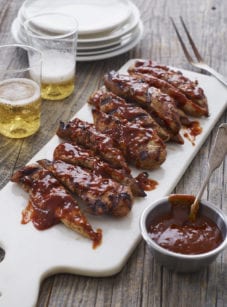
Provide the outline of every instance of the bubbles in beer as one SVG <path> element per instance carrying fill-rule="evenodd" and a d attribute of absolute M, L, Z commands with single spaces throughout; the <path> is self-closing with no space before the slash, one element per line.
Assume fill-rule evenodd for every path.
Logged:
<path fill-rule="evenodd" d="M 42 81 L 44 83 L 64 83 L 74 78 L 75 68 L 75 60 L 73 56 L 71 54 L 52 50 L 44 52 L 43 56 L 43 60 Z"/>
<path fill-rule="evenodd" d="M 15 138 L 20 138 L 28 136 L 32 134 L 37 131 L 40 125 L 40 105 L 41 107 L 40 89 L 38 84 L 32 80 L 24 78 L 13 78 L 0 82 L 0 133 L 8 137 Z"/>
<path fill-rule="evenodd" d="M 5 80 L 1 82 L 0 83 L 0 102 L 2 103 L 18 105 L 26 104 L 31 102 L 31 100 L 35 100 L 39 98 L 40 94 L 40 90 L 38 84 L 31 80 L 24 78 L 13 78 L 11 79 Z"/>
<path fill-rule="evenodd" d="M 54 50 L 45 50 L 43 53 L 42 78 L 41 94 L 44 99 L 56 100 L 65 98 L 71 94 L 74 88 L 75 64 L 75 57 L 71 54 Z M 32 69 L 31 76 L 34 80 L 36 77 L 36 71 Z"/>

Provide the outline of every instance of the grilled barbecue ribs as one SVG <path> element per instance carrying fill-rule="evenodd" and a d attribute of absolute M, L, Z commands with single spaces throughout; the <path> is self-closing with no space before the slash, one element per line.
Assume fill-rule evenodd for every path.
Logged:
<path fill-rule="evenodd" d="M 98 90 L 91 95 L 88 101 L 91 105 L 95 106 L 95 108 L 105 113 L 110 114 L 121 119 L 126 119 L 131 122 L 142 126 L 146 128 L 146 127 L 155 129 L 160 137 L 164 141 L 168 141 L 170 137 L 168 133 L 159 125 L 157 123 L 150 115 L 147 111 L 140 107 L 133 104 L 128 103 L 122 98 L 118 96 L 113 93 L 102 90 Z"/>
<path fill-rule="evenodd" d="M 62 138 L 76 143 L 85 147 L 85 148 L 92 149 L 96 154 L 101 156 L 103 160 L 108 161 L 113 167 L 120 168 L 124 168 L 130 174 L 130 170 L 120 150 L 114 147 L 112 139 L 106 135 L 97 130 L 94 124 L 89 123 L 85 121 L 80 120 L 79 118 L 76 118 L 71 121 L 67 123 L 60 122 L 60 125 L 57 131 L 57 135 Z"/>
<path fill-rule="evenodd" d="M 117 169 L 113 168 L 110 164 L 102 160 L 97 156 L 96 156 L 92 150 L 83 148 L 75 144 L 65 142 L 60 144 L 55 148 L 54 153 L 54 160 L 61 160 L 65 162 L 84 167 L 93 171 L 98 175 L 106 178 L 110 178 L 124 185 L 128 185 L 131 189 L 134 196 L 146 196 L 145 192 L 140 186 L 137 180 L 134 178 L 123 169 Z"/>
<path fill-rule="evenodd" d="M 114 216 L 124 216 L 128 214 L 131 209 L 133 200 L 131 191 L 129 187 L 120 184 L 108 178 L 104 178 L 94 172 L 59 160 L 51 161 L 44 159 L 37 161 L 41 166 L 48 170 L 65 186 L 73 193 L 79 196 L 84 201 L 87 208 L 90 213 L 96 215 L 101 215 L 106 214 Z"/>
<path fill-rule="evenodd" d="M 145 128 L 141 127 L 136 124 L 131 123 L 126 120 L 120 120 L 117 118 L 97 110 L 92 110 L 94 122 L 98 130 L 110 136 L 114 140 L 116 145 L 122 152 L 124 156 L 129 162 L 133 164 L 137 167 L 150 170 L 155 168 L 161 165 L 165 161 L 166 155 L 166 148 L 163 142 L 159 137 L 156 132 L 156 131 L 150 128 Z"/>
<path fill-rule="evenodd" d="M 198 86 L 198 81 L 192 81 L 183 75 L 180 71 L 176 71 L 171 69 L 166 66 L 158 64 L 150 60 L 138 60 L 127 70 L 131 73 L 140 73 L 150 75 L 155 77 L 166 82 L 171 85 L 170 87 L 166 84 L 159 82 L 159 85 L 156 81 L 156 87 L 160 88 L 172 96 L 178 101 L 178 105 L 181 105 L 185 112 L 189 112 L 187 113 L 194 116 L 208 116 L 208 106 L 206 97 L 203 90 Z M 171 86 L 176 87 L 188 100 L 183 99 L 182 94 L 180 97 L 179 92 L 174 92 L 172 87 Z M 147 83 L 151 83 L 155 81 L 145 76 Z"/>
<path fill-rule="evenodd" d="M 153 87 L 139 79 L 130 75 L 122 74 L 112 71 L 104 76 L 104 82 L 106 87 L 115 94 L 126 99 L 127 102 L 132 102 L 138 104 L 142 107 L 145 108 L 158 124 L 162 126 L 171 136 L 171 138 L 177 140 L 179 135 L 179 142 L 183 142 L 179 134 L 181 126 L 179 115 L 177 111 L 176 105 L 173 99 L 169 95 L 162 93 L 160 89 Z"/>
<path fill-rule="evenodd" d="M 129 72 L 134 78 L 139 78 L 137 79 L 147 83 L 151 86 L 158 88 L 164 93 L 168 94 L 169 96 L 173 98 L 176 103 L 177 108 L 178 108 L 186 113 L 185 114 L 196 117 L 199 117 L 204 115 L 207 116 L 207 110 L 202 107 L 191 100 L 191 99 L 187 98 L 185 94 L 176 87 L 166 81 L 147 73 L 142 73 L 138 72 L 132 68 L 131 68 Z"/>
<path fill-rule="evenodd" d="M 33 164 L 24 167 L 13 174 L 11 181 L 15 182 L 22 186 L 25 191 L 29 193 L 29 202 L 23 213 L 23 218 L 22 222 L 25 223 L 31 221 L 37 229 L 46 229 L 60 222 L 64 223 L 68 227 L 93 241 L 95 245 L 100 244 L 102 236 L 101 230 L 94 231 L 84 215 L 81 211 L 76 201 L 66 190 L 57 179 L 55 179 L 49 171 L 40 167 L 39 165 Z"/>

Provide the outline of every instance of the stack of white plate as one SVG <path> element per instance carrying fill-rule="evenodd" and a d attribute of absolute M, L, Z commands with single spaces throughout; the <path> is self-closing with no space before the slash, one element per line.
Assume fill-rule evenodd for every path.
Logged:
<path fill-rule="evenodd" d="M 12 34 L 16 42 L 21 43 L 27 43 L 23 31 L 23 25 L 24 21 L 33 16 L 45 12 L 55 12 L 67 14 L 74 16 L 79 21 L 79 27 L 77 49 L 77 61 L 87 61 L 105 59 L 121 54 L 128 51 L 137 45 L 141 38 L 143 33 L 143 25 L 140 18 L 140 14 L 138 8 L 129 0 L 43 0 L 26 0 L 23 4 L 18 13 L 17 17 L 13 22 L 11 29 Z M 52 29 L 46 29 L 49 31 Z"/>

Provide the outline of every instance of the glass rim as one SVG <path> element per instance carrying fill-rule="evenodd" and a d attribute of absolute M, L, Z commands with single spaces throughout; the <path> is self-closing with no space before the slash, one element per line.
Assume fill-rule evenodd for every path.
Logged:
<path fill-rule="evenodd" d="M 31 65 L 28 62 L 28 66 L 23 68 L 13 69 L 8 69 L 6 68 L 2 69 L 0 64 L 0 72 L 15 73 L 30 71 L 34 66 L 40 65 L 41 68 L 42 62 L 42 52 L 39 50 L 31 46 L 23 44 L 7 44 L 5 45 L 0 45 L 0 50 L 6 48 L 20 48 L 27 52 L 28 52 L 28 50 L 32 51 L 38 54 L 39 56 L 40 57 L 36 59 L 36 62 Z"/>
<path fill-rule="evenodd" d="M 45 40 L 46 39 L 53 40 L 66 38 L 77 33 L 78 32 L 79 24 L 76 18 L 71 15 L 63 13 L 55 12 L 45 12 L 47 13 L 42 13 L 31 16 L 31 17 L 24 21 L 23 26 L 24 29 L 26 33 L 32 37 Z M 32 31 L 32 28 L 29 28 L 29 22 L 35 18 L 43 16 L 49 16 L 47 15 L 52 15 L 52 16 L 56 15 L 59 16 L 63 16 L 72 19 L 75 23 L 75 29 L 71 30 L 70 30 L 66 33 L 62 34 L 58 34 L 48 35 L 37 34 Z"/>

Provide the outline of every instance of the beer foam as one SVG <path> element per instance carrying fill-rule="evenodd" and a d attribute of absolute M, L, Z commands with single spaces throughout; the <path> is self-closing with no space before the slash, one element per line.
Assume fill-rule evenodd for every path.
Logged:
<path fill-rule="evenodd" d="M 42 68 L 42 83 L 63 83 L 69 80 L 74 78 L 75 70 L 75 59 L 73 55 L 68 53 L 56 51 L 54 50 L 50 50 L 46 51 L 43 51 L 43 55 L 42 59 L 43 63 Z M 38 73 L 34 70 L 32 70 L 31 73 L 31 77 L 35 79 L 36 74 Z"/>
<path fill-rule="evenodd" d="M 28 104 L 40 98 L 40 88 L 38 84 L 32 80 L 25 78 L 11 78 L 13 79 L 8 79 L 1 82 L 0 83 L 0 103 L 3 103 L 13 105 L 23 105 Z"/>

